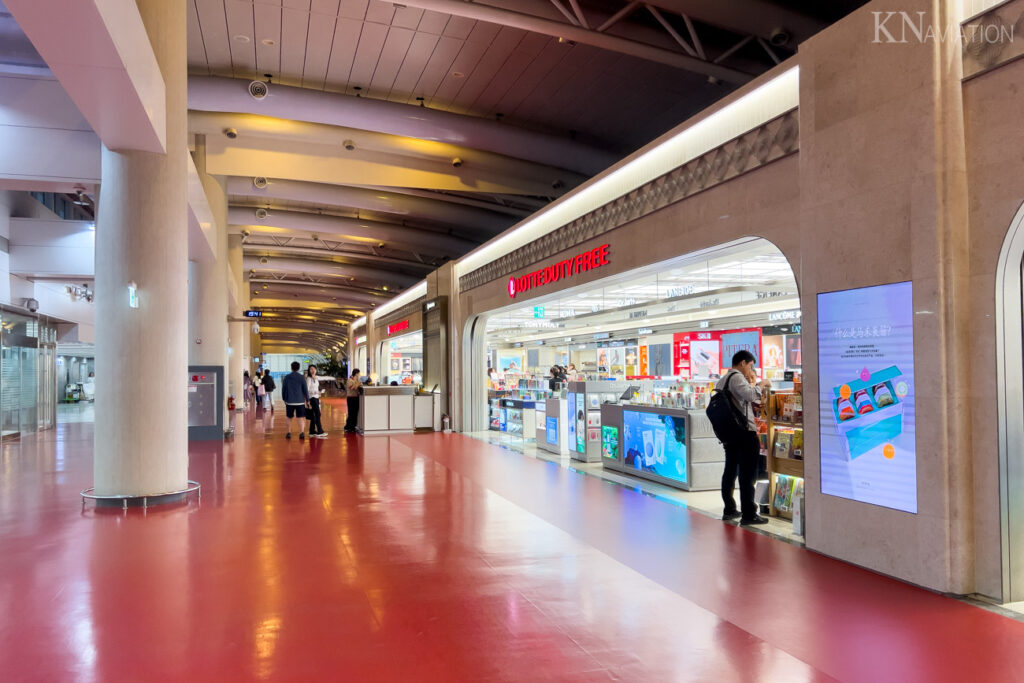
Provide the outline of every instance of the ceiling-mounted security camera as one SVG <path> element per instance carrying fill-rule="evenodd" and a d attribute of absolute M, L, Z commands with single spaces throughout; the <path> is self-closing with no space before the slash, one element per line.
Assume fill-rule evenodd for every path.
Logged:
<path fill-rule="evenodd" d="M 349 151 L 353 151 L 356 147 L 355 143 L 351 139 L 347 139 L 343 141 L 343 147 Z"/>
<path fill-rule="evenodd" d="M 268 182 L 266 177 L 254 177 L 253 180 L 253 185 L 258 189 L 262 189 L 267 188 Z"/>
<path fill-rule="evenodd" d="M 451 164 L 454 168 L 458 168 L 462 167 L 464 163 L 462 159 L 460 157 L 456 157 L 451 160 Z"/>
<path fill-rule="evenodd" d="M 260 220 L 265 220 L 269 215 L 268 209 L 262 208 L 258 208 L 255 212 L 256 218 Z"/>
<path fill-rule="evenodd" d="M 225 129 L 224 129 L 223 133 L 227 138 L 231 139 L 235 139 L 238 137 L 238 133 L 236 129 L 230 127 Z"/>
<path fill-rule="evenodd" d="M 320 239 L 319 235 L 315 233 L 313 233 L 311 237 L 313 241 L 319 241 Z"/>
<path fill-rule="evenodd" d="M 265 82 L 256 80 L 249 83 L 248 87 L 248 91 L 251 97 L 256 100 L 262 100 L 268 95 L 269 87 Z"/>
<path fill-rule="evenodd" d="M 790 33 L 785 29 L 781 27 L 776 27 L 770 32 L 769 41 L 774 47 L 781 47 L 789 43 L 791 39 Z"/>
<path fill-rule="evenodd" d="M 249 237 L 251 233 L 249 232 L 251 231 L 243 229 L 241 232 L 243 239 Z"/>

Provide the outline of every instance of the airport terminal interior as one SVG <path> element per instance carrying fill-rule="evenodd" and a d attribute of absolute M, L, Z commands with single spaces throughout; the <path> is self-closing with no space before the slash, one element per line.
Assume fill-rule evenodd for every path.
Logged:
<path fill-rule="evenodd" d="M 0 0 L 0 608 L 0 678 L 6 681 L 1013 681 L 1024 671 L 1024 127 L 1024 0 L 719 0 Z"/>

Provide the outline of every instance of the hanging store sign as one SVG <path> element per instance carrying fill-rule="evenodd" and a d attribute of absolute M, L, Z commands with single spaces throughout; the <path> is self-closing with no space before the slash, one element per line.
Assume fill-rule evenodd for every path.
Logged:
<path fill-rule="evenodd" d="M 588 270 L 600 267 L 609 263 L 609 255 L 610 245 L 606 244 L 573 256 L 572 257 L 546 266 L 521 276 L 513 276 L 508 279 L 508 292 L 510 297 L 514 298 L 519 294 L 544 285 L 577 275 Z"/>
<path fill-rule="evenodd" d="M 801 320 L 801 310 L 788 310 L 786 311 L 769 312 L 769 322 Z"/>
<path fill-rule="evenodd" d="M 253 318 L 257 318 L 262 317 L 262 310 L 245 310 L 244 313 L 244 317 Z"/>
<path fill-rule="evenodd" d="M 409 320 L 406 320 L 387 326 L 386 330 L 388 337 L 395 333 L 401 331 L 408 329 L 410 326 Z"/>
<path fill-rule="evenodd" d="M 367 342 L 367 338 L 364 334 L 363 336 L 360 336 L 356 337 L 356 345 L 363 345 Z"/>

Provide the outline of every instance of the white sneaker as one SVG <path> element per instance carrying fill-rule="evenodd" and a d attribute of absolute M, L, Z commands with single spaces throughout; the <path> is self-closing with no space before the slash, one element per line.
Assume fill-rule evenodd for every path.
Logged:
<path fill-rule="evenodd" d="M 321 438 L 325 438 L 329 435 L 328 434 L 327 432 L 325 432 L 315 435 L 316 437 Z"/>

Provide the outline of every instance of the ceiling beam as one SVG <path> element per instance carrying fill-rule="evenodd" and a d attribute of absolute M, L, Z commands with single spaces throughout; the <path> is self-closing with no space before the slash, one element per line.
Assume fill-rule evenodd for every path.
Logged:
<path fill-rule="evenodd" d="M 269 200 L 283 200 L 391 214 L 401 218 L 419 219 L 485 231 L 489 234 L 498 234 L 513 224 L 515 219 L 492 210 L 468 206 L 445 199 L 445 195 L 438 195 L 429 199 L 396 192 L 322 183 L 313 183 L 268 177 L 266 187 L 256 187 L 250 177 L 232 177 L 227 179 L 227 193 L 231 196 L 240 196 Z"/>
<path fill-rule="evenodd" d="M 340 247 L 333 248 L 323 240 L 316 242 L 317 247 L 286 245 L 260 241 L 261 234 L 252 233 L 242 241 L 244 254 L 275 256 L 286 256 L 339 259 L 344 263 L 355 265 L 368 264 L 378 264 L 401 268 L 403 273 L 415 274 L 420 273 L 420 278 L 435 269 L 435 265 L 417 260 L 412 260 L 377 254 Z"/>
<path fill-rule="evenodd" d="M 587 29 L 529 14 L 461 0 L 401 0 L 404 5 L 425 10 L 430 10 L 547 35 L 637 57 L 736 84 L 743 84 L 752 79 L 753 75 L 681 53 L 622 37 Z"/>

